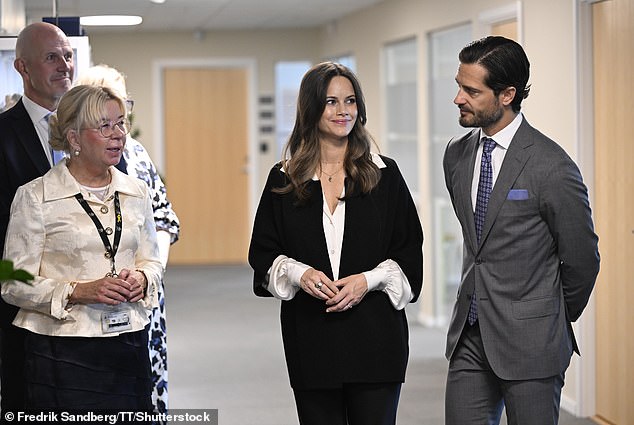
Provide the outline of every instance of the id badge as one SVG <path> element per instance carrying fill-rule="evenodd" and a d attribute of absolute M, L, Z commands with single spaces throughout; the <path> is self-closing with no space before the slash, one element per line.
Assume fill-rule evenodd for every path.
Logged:
<path fill-rule="evenodd" d="M 107 333 L 120 332 L 132 329 L 130 318 L 130 315 L 128 311 L 112 311 L 102 313 L 102 319 L 101 317 L 102 327 L 102 332 Z"/>

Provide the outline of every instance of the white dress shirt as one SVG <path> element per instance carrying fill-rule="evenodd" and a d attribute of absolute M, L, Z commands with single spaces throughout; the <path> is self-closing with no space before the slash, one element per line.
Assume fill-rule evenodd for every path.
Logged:
<path fill-rule="evenodd" d="M 496 146 L 491 153 L 493 177 L 492 188 L 494 187 L 496 181 L 506 153 L 514 136 L 521 124 L 523 119 L 522 113 L 518 113 L 512 122 L 494 135 L 488 136 L 480 129 L 480 142 L 477 151 L 471 190 L 472 204 L 474 213 L 477 199 L 477 193 L 480 174 L 482 153 L 483 149 L 483 138 L 487 137 L 492 139 L 496 142 Z"/>
<path fill-rule="evenodd" d="M 49 133 L 48 118 L 52 112 L 29 99 L 25 94 L 21 97 L 26 110 L 33 123 L 44 151 L 50 164 L 53 165 L 53 161 L 51 147 L 49 143 Z"/>

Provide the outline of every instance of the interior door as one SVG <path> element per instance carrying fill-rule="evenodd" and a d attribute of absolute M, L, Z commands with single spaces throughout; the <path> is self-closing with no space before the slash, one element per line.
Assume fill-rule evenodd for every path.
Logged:
<path fill-rule="evenodd" d="M 248 181 L 246 170 L 248 142 L 248 94 L 247 71 L 241 68 L 167 68 L 163 70 L 165 155 L 166 177 L 170 198 L 181 221 L 181 236 L 170 252 L 170 264 L 213 264 L 246 263 L 249 236 Z"/>
<path fill-rule="evenodd" d="M 595 215 L 596 229 L 600 239 L 601 269 L 596 289 L 596 350 L 597 356 L 596 379 L 596 407 L 598 418 L 603 423 L 622 425 L 634 424 L 634 339 L 631 334 L 634 327 L 634 164 L 634 144 L 631 139 L 634 132 L 634 121 L 631 116 L 634 110 L 632 73 L 634 69 L 634 6 L 632 0 L 612 0 L 596 3 L 592 6 L 593 20 L 593 32 L 595 119 Z"/>

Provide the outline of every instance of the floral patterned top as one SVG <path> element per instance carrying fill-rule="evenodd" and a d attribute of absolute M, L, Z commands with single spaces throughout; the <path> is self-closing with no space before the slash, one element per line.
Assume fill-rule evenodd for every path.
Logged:
<path fill-rule="evenodd" d="M 127 163 L 127 171 L 129 175 L 136 177 L 145 182 L 149 186 L 157 231 L 167 231 L 171 237 L 171 244 L 175 243 L 179 237 L 180 224 L 177 216 L 173 209 L 171 204 L 166 195 L 166 188 L 156 168 L 149 155 L 141 143 L 131 137 L 128 136 L 124 152 L 124 157 Z"/>

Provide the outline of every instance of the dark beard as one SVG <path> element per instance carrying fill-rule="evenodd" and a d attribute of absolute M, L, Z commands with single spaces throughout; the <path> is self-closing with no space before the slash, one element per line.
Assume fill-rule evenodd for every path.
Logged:
<path fill-rule="evenodd" d="M 500 108 L 499 102 L 496 101 L 496 107 L 493 111 L 489 112 L 477 112 L 470 116 L 459 116 L 459 124 L 463 127 L 474 127 L 487 128 L 492 126 L 498 122 L 502 117 L 504 113 L 503 108 Z"/>

